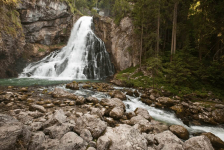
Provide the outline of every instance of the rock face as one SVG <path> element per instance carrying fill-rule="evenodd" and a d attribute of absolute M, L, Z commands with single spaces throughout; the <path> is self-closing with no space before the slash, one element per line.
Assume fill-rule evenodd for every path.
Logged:
<path fill-rule="evenodd" d="M 118 26 L 114 23 L 112 19 L 106 17 L 102 18 L 94 17 L 95 33 L 98 37 L 102 39 L 105 43 L 107 51 L 110 53 L 112 62 L 114 63 L 116 70 L 123 70 L 127 68 L 133 66 L 131 65 L 136 66 L 139 62 L 138 54 L 135 52 L 138 52 L 139 43 L 140 43 L 139 39 L 135 38 L 132 20 L 128 17 L 123 18 Z"/>
<path fill-rule="evenodd" d="M 20 5 L 19 5 L 17 9 L 18 9 L 20 14 L 21 22 L 23 26 L 24 32 L 26 38 L 26 42 L 29 43 L 38 43 L 46 45 L 51 45 L 56 44 L 62 42 L 66 42 L 70 33 L 70 28 L 73 26 L 72 15 L 69 11 L 70 11 L 70 9 L 66 2 L 57 1 L 49 0 L 51 1 L 40 0 L 36 1 L 22 0 Z"/>
<path fill-rule="evenodd" d="M 22 124 L 12 117 L 7 115 L 1 114 L 0 115 L 0 145 L 0 149 L 3 150 L 15 149 L 15 145 L 17 140 L 19 136 L 22 132 Z"/>
<path fill-rule="evenodd" d="M 108 127 L 106 130 L 106 133 L 97 140 L 97 150 L 109 150 L 107 149 L 116 150 L 125 150 L 123 149 L 132 150 L 137 150 L 135 149 L 142 150 L 146 150 L 147 148 L 147 140 L 143 137 L 145 136 L 141 135 L 139 131 L 132 127 L 128 125 L 122 124 L 115 128 Z"/>
<path fill-rule="evenodd" d="M 17 75 L 14 70 L 16 68 L 12 67 L 11 67 L 23 52 L 24 51 L 25 39 L 18 15 L 19 14 L 12 14 L 11 10 L 8 9 L 7 6 L 1 6 L 1 3 L 0 5 L 1 9 L 0 14 L 1 12 L 0 19 L 0 23 L 1 21 L 0 28 L 0 78 L 12 77 Z M 10 20 L 11 17 L 7 16 L 7 14 L 10 15 L 14 15 L 16 16 L 15 20 L 18 24 L 17 26 L 14 22 L 13 24 L 13 20 Z"/>

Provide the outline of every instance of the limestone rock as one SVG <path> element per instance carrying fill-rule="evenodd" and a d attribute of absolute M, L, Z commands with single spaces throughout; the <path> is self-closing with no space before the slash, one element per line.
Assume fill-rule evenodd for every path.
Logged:
<path fill-rule="evenodd" d="M 30 111 L 36 111 L 37 110 L 43 113 L 47 112 L 46 111 L 46 110 L 43 106 L 37 105 L 31 105 L 29 108 Z"/>
<path fill-rule="evenodd" d="M 220 148 L 224 148 L 224 143 L 220 138 L 209 132 L 207 133 L 203 133 L 201 134 L 209 138 L 210 141 L 213 147 L 219 149 Z"/>
<path fill-rule="evenodd" d="M 28 150 L 32 150 L 41 149 L 42 145 L 43 141 L 44 143 L 45 138 L 45 134 L 43 132 L 39 131 L 39 132 L 34 133 L 32 137 L 31 141 L 29 145 Z"/>
<path fill-rule="evenodd" d="M 76 124 L 74 128 L 75 131 L 80 134 L 83 129 L 88 129 L 91 133 L 93 137 L 94 138 L 98 138 L 105 130 L 107 126 L 107 124 L 103 121 L 98 118 L 98 116 L 94 115 L 86 114 L 82 116 L 76 120 Z"/>
<path fill-rule="evenodd" d="M 112 109 L 109 114 L 112 118 L 118 119 L 122 118 L 122 117 L 124 113 L 124 109 L 119 107 L 116 107 Z"/>
<path fill-rule="evenodd" d="M 170 131 L 180 138 L 186 140 L 189 138 L 189 133 L 187 129 L 182 126 L 178 125 L 173 125 L 169 127 Z"/>
<path fill-rule="evenodd" d="M 93 140 L 93 138 L 90 131 L 87 129 L 83 129 L 80 134 L 80 137 L 84 139 L 85 141 L 89 142 Z"/>
<path fill-rule="evenodd" d="M 74 90 L 79 90 L 79 86 L 77 82 L 74 82 L 66 84 L 66 88 L 68 88 Z"/>
<path fill-rule="evenodd" d="M 151 115 L 150 117 L 149 113 L 146 109 L 140 108 L 136 108 L 134 112 L 135 112 L 136 115 L 140 115 L 146 119 L 150 121 L 151 119 Z"/>
<path fill-rule="evenodd" d="M 216 110 L 212 111 L 212 116 L 216 122 L 223 124 L 224 122 L 224 110 L 222 109 L 214 109 Z"/>
<path fill-rule="evenodd" d="M 139 131 L 134 128 L 130 126 L 125 124 L 122 124 L 117 127 L 113 128 L 109 127 L 107 127 L 105 134 L 98 139 L 97 142 L 97 150 L 109 150 L 107 149 L 116 150 L 125 150 L 123 149 L 132 150 L 137 150 L 135 149 L 142 150 L 146 150 L 147 148 L 147 140 L 141 135 Z"/>
<path fill-rule="evenodd" d="M 53 116 L 43 124 L 43 128 L 46 128 L 52 126 L 57 123 L 61 124 L 65 122 L 66 121 L 66 117 L 63 110 L 59 109 L 61 110 L 56 110 Z"/>
<path fill-rule="evenodd" d="M 61 139 L 61 137 L 65 134 L 70 131 L 70 130 L 69 126 L 68 126 L 64 124 L 60 125 L 56 125 L 46 128 L 45 128 L 43 132 L 46 134 L 44 135 L 49 135 L 50 138 L 55 139 Z"/>
<path fill-rule="evenodd" d="M 213 148 L 211 143 L 208 137 L 204 136 L 196 136 L 198 137 L 193 137 L 186 141 L 185 142 L 183 146 L 185 150 L 203 150 L 201 149 L 206 150 L 214 150 L 214 148 Z"/>
<path fill-rule="evenodd" d="M 90 103 L 97 104 L 99 102 L 97 98 L 93 97 L 89 97 L 85 100 Z"/>
<path fill-rule="evenodd" d="M 2 150 L 6 150 L 15 149 L 15 145 L 18 138 L 22 133 L 23 128 L 22 124 L 12 117 L 4 114 L 0 114 L 0 145 L 0 149 Z"/>
<path fill-rule="evenodd" d="M 81 105 L 85 103 L 85 98 L 82 96 L 78 96 L 76 100 L 76 104 L 79 105 Z"/>
<path fill-rule="evenodd" d="M 119 91 L 117 91 L 117 90 L 113 92 L 111 97 L 113 98 L 117 98 L 121 100 L 126 100 L 126 96 L 123 92 Z"/>

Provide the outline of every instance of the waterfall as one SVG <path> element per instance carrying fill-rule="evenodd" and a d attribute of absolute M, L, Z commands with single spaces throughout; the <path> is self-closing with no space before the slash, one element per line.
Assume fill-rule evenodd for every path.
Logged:
<path fill-rule="evenodd" d="M 102 40 L 97 37 L 93 32 L 91 28 L 93 24 L 92 17 L 84 16 L 79 19 L 74 25 L 68 42 L 66 46 L 59 51 L 55 51 L 41 60 L 37 62 L 31 63 L 27 66 L 19 76 L 21 78 L 28 78 L 26 77 L 35 78 L 42 78 L 75 79 L 81 80 L 90 79 L 103 79 L 114 74 L 114 68 L 110 61 L 109 55 Z"/>

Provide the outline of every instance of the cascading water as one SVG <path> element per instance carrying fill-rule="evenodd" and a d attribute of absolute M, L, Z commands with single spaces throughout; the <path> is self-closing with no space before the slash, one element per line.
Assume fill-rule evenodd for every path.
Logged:
<path fill-rule="evenodd" d="M 106 77 L 114 75 L 114 69 L 110 61 L 109 55 L 105 48 L 103 41 L 96 36 L 93 32 L 91 28 L 92 24 L 92 17 L 83 16 L 75 24 L 72 30 L 71 35 L 67 44 L 61 51 L 56 51 L 47 56 L 41 60 L 37 62 L 29 64 L 18 77 L 23 78 L 28 78 L 26 77 L 37 78 L 72 79 L 102 79 Z"/>

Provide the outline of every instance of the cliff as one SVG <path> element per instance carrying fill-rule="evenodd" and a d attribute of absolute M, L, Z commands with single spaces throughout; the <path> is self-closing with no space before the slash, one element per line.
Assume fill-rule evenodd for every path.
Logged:
<path fill-rule="evenodd" d="M 98 37 L 102 39 L 105 43 L 107 51 L 110 53 L 112 62 L 113 62 L 117 71 L 123 70 L 127 68 L 132 66 L 136 66 L 139 62 L 139 54 L 138 54 L 140 43 L 139 39 L 135 38 L 136 37 L 133 29 L 133 25 L 132 20 L 128 17 L 123 18 L 118 26 L 113 22 L 113 20 L 107 17 L 103 17 L 99 18 L 100 17 L 94 17 L 95 33 Z"/>

